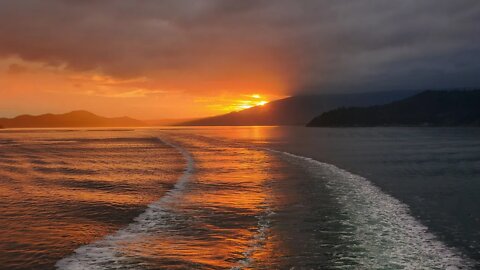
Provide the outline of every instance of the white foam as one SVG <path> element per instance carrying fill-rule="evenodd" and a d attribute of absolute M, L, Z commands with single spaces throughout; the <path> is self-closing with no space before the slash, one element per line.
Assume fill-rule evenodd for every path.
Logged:
<path fill-rule="evenodd" d="M 345 215 L 344 224 L 353 230 L 343 234 L 345 242 L 355 244 L 357 253 L 336 255 L 339 261 L 355 261 L 358 269 L 463 269 L 472 267 L 473 263 L 459 252 L 453 248 L 447 246 L 430 233 L 427 228 L 410 215 L 408 207 L 393 197 L 385 193 L 364 178 L 341 169 L 333 165 L 317 161 L 313 159 L 275 150 L 261 148 L 271 153 L 275 153 L 283 157 L 288 161 L 303 166 L 318 179 L 322 179 L 340 205 Z M 167 207 L 169 203 L 178 199 L 194 172 L 194 159 L 186 149 L 166 141 L 161 140 L 166 144 L 176 149 L 180 152 L 187 162 L 186 169 L 173 188 L 158 201 L 148 206 L 147 210 L 135 220 L 132 224 L 101 240 L 78 248 L 73 254 L 57 262 L 56 266 L 60 269 L 81 270 L 122 269 L 130 269 L 119 251 L 120 245 L 125 241 L 133 241 L 150 232 L 163 222 L 165 216 L 170 214 Z M 244 257 L 233 269 L 252 268 L 254 254 L 266 244 L 270 228 L 268 215 L 272 212 L 267 208 L 264 214 L 258 216 L 258 223 L 257 230 L 248 249 L 243 253 Z"/>
<path fill-rule="evenodd" d="M 269 217 L 275 213 L 267 206 L 264 212 L 260 215 L 256 217 L 258 221 L 257 222 L 257 229 L 251 240 L 247 249 L 243 253 L 243 259 L 239 260 L 236 265 L 230 268 L 232 270 L 238 270 L 246 268 L 251 268 L 254 261 L 254 254 L 264 247 L 268 238 L 269 233 L 270 229 L 270 221 Z"/>
<path fill-rule="evenodd" d="M 183 173 L 177 181 L 173 189 L 169 190 L 161 199 L 151 204 L 147 207 L 146 211 L 136 218 L 133 223 L 111 235 L 109 235 L 102 239 L 79 248 L 71 255 L 62 259 L 55 264 L 58 269 L 73 270 L 87 270 L 118 269 L 125 266 L 122 262 L 123 257 L 119 252 L 119 246 L 122 242 L 135 240 L 142 237 L 142 235 L 147 234 L 155 227 L 161 223 L 164 216 L 168 214 L 164 206 L 177 198 L 190 180 L 194 171 L 194 160 L 190 153 L 185 149 L 161 138 L 158 138 L 165 144 L 174 148 L 181 153 L 186 161 L 186 167 Z"/>
<path fill-rule="evenodd" d="M 467 258 L 454 248 L 447 246 L 436 238 L 428 229 L 411 215 L 408 206 L 384 192 L 363 177 L 356 175 L 332 165 L 309 158 L 285 152 L 269 149 L 261 148 L 270 152 L 279 154 L 289 161 L 305 167 L 311 173 L 324 181 L 326 185 L 343 210 L 345 219 L 343 224 L 353 230 L 342 235 L 347 243 L 355 244 L 355 252 L 351 254 L 337 254 L 339 261 L 343 259 L 354 260 L 356 265 L 361 265 L 360 269 L 465 269 L 474 267 L 473 261 Z"/>

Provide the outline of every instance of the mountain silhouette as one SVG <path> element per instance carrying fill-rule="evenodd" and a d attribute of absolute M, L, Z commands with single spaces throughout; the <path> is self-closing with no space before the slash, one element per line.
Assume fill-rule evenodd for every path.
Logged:
<path fill-rule="evenodd" d="M 80 110 L 62 114 L 45 114 L 36 116 L 28 115 L 21 115 L 14 118 L 0 118 L 0 126 L 7 128 L 36 128 L 45 127 L 43 128 L 52 127 L 130 127 L 147 126 L 144 122 L 127 117 L 108 118 L 99 116 L 87 111 Z"/>
<path fill-rule="evenodd" d="M 178 125 L 199 126 L 213 126 L 230 125 L 234 126 L 251 125 L 305 125 L 314 117 L 326 111 L 343 106 L 367 106 L 377 104 L 383 104 L 410 96 L 416 93 L 416 91 L 390 91 L 386 92 L 378 92 L 338 94 L 309 95 L 288 97 L 284 99 L 273 101 L 265 105 L 251 108 L 218 116 L 204 118 L 185 122 Z"/>
<path fill-rule="evenodd" d="M 455 91 L 426 91 L 400 101 L 393 102 L 389 104 L 360 108 L 359 107 L 339 108 L 322 114 L 311 121 L 307 126 L 371 126 L 480 126 L 480 90 L 459 90 Z"/>

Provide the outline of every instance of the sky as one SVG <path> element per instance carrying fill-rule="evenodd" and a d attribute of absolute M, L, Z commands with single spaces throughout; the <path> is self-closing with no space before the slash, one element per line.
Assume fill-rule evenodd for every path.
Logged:
<path fill-rule="evenodd" d="M 105 116 L 129 116 L 141 119 L 186 118 L 214 115 L 262 104 L 272 100 L 299 94 L 461 88 L 480 88 L 480 2 L 476 0 L 399 0 L 395 1 L 373 0 L 340 1 L 336 0 L 123 0 L 0 0 L 0 116 L 14 116 L 20 114 L 62 113 L 82 108 Z"/>

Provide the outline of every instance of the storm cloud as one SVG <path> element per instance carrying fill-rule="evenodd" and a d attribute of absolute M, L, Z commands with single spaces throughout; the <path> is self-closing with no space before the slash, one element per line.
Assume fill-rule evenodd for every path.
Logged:
<path fill-rule="evenodd" d="M 278 75 L 286 86 L 289 93 L 407 89 L 463 87 L 480 87 L 480 2 L 473 0 L 382 1 L 378 0 L 343 1 L 325 0 L 163 0 L 128 1 L 58 0 L 0 0 L 0 57 L 15 56 L 25 60 L 74 71 L 95 71 L 117 78 L 144 77 L 148 79 L 179 74 L 186 80 L 213 80 L 224 72 L 238 73 L 239 78 L 251 79 L 254 73 L 264 70 Z"/>

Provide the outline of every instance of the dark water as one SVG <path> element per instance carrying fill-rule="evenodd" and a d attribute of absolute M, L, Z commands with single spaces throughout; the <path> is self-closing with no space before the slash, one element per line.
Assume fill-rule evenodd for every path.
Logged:
<path fill-rule="evenodd" d="M 129 130 L 124 131 L 38 130 L 34 132 L 0 132 L 0 268 L 5 269 L 361 269 L 475 269 L 480 258 L 480 208 L 480 129 L 399 128 L 341 129 L 315 129 L 284 127 L 214 127 Z"/>
<path fill-rule="evenodd" d="M 366 178 L 384 191 L 408 205 L 412 215 L 420 220 L 443 241 L 459 248 L 473 258 L 480 261 L 480 195 L 480 133 L 480 129 L 476 128 L 318 128 L 287 128 L 273 127 L 260 129 L 256 132 L 239 128 L 235 132 L 240 140 L 251 141 L 276 149 L 308 157 L 337 166 L 348 171 Z"/>

